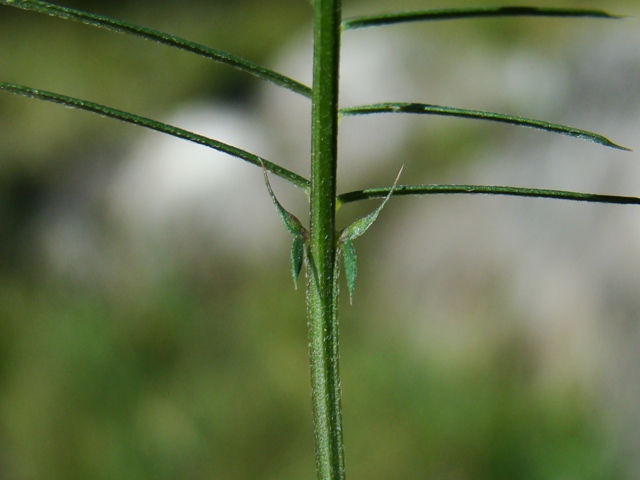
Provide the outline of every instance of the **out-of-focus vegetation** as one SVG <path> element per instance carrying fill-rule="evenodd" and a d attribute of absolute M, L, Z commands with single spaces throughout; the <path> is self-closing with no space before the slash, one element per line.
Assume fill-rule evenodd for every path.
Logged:
<path fill-rule="evenodd" d="M 80 292 L 52 284 L 3 282 L 0 315 L 2 331 L 2 476 L 9 479 L 129 478 L 133 479 L 266 478 L 313 478 L 312 432 L 310 424 L 306 340 L 302 301 L 291 298 L 287 275 L 275 277 L 265 272 L 237 288 L 220 286 L 208 292 L 177 278 L 143 298 L 108 300 L 95 293 Z M 394 318 L 388 313 L 381 319 L 369 310 L 367 323 L 345 315 L 343 340 L 344 410 L 351 474 L 360 478 L 428 478 L 503 479 L 574 478 L 603 479 L 618 478 L 608 453 L 605 428 L 593 400 L 576 386 L 548 392 L 533 381 L 535 368 L 526 340 L 513 338 L 497 341 L 491 352 L 452 361 L 434 354 L 418 354 L 406 348 L 390 328 L 373 328 Z"/>
<path fill-rule="evenodd" d="M 314 477 L 305 313 L 302 292 L 293 292 L 287 261 L 288 243 L 282 243 L 282 258 L 244 265 L 181 244 L 183 264 L 157 262 L 154 278 L 138 278 L 127 271 L 108 282 L 70 279 L 47 269 L 32 235 L 66 180 L 89 157 L 113 163 L 139 131 L 101 118 L 3 94 L 0 102 L 0 480 L 149 479 L 297 479 Z M 343 311 L 342 358 L 347 469 L 351 478 L 468 480 L 621 479 L 615 448 L 597 394 L 574 377 L 550 384 L 539 381 L 536 342 L 514 329 L 499 331 L 486 344 L 462 339 L 440 344 L 431 339 L 420 350 L 393 327 L 403 316 L 412 315 L 383 297 L 367 298 L 376 273 L 371 259 L 362 271 L 354 306 Z M 0 11 L 1 79 L 89 99 L 151 117 L 163 115 L 172 105 L 197 97 L 251 103 L 257 81 L 201 59 L 135 39 L 4 7 Z M 163 30 L 267 64 L 281 45 L 308 25 L 310 12 L 306 0 L 192 1 L 186 9 L 182 1 L 97 1 L 64 3 Z M 470 38 L 498 47 L 515 37 L 511 25 L 466 23 L 461 27 Z M 565 24 L 520 23 L 528 28 L 517 36 L 547 42 L 562 37 Z M 446 153 L 473 148 L 473 134 L 436 145 L 439 169 L 453 160 Z M 574 2 L 565 5 L 624 10 L 625 3 Z M 430 2 L 392 2 L 396 9 L 443 6 Z M 478 323 L 493 324 L 490 309 L 478 311 Z M 66 208 L 86 208 L 98 217 L 105 212 L 71 202 Z M 425 323 L 438 324 L 437 314 L 425 310 Z M 105 249 L 123 248 L 105 238 Z M 447 6 L 478 4 L 482 2 L 448 2 Z M 355 12 L 355 2 L 345 2 L 347 11 Z"/>

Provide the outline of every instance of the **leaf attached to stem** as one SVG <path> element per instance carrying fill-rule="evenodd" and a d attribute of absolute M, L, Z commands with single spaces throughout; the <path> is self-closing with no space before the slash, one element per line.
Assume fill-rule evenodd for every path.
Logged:
<path fill-rule="evenodd" d="M 276 198 L 269 181 L 267 171 L 263 163 L 263 171 L 265 183 L 269 195 L 275 206 L 284 226 L 294 237 L 291 253 L 292 269 L 292 274 L 294 285 L 297 290 L 297 280 L 301 271 L 304 257 L 309 235 L 307 230 L 302 224 L 297 217 L 286 210 Z"/>
<path fill-rule="evenodd" d="M 362 235 L 367 231 L 377 218 L 379 214 L 393 194 L 395 190 L 403 168 L 401 168 L 388 194 L 380 205 L 373 211 L 367 215 L 355 221 L 341 232 L 338 242 L 338 249 L 342 251 L 348 290 L 349 290 L 350 302 L 352 301 L 357 273 L 356 252 L 353 244 L 353 240 Z"/>

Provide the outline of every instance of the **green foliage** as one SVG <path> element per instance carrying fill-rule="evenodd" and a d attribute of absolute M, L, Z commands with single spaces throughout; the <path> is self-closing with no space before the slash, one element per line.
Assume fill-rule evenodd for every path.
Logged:
<path fill-rule="evenodd" d="M 599 134 L 538 120 L 490 112 L 417 103 L 383 103 L 340 109 L 339 100 L 340 35 L 347 30 L 409 22 L 497 17 L 572 17 L 619 18 L 598 10 L 509 7 L 450 9 L 393 13 L 342 20 L 340 0 L 316 0 L 312 2 L 314 13 L 314 80 L 311 88 L 282 74 L 226 52 L 214 49 L 172 35 L 130 23 L 36 0 L 0 0 L 0 4 L 49 15 L 147 39 L 227 65 L 306 97 L 312 101 L 311 179 L 307 179 L 273 162 L 234 146 L 145 117 L 89 101 L 8 82 L 0 82 L 0 89 L 13 94 L 64 105 L 151 129 L 211 148 L 263 168 L 266 188 L 286 229 L 294 236 L 291 252 L 291 274 L 296 284 L 304 262 L 307 272 L 307 299 L 317 474 L 320 480 L 343 480 L 345 476 L 338 342 L 339 254 L 343 255 L 349 297 L 353 297 L 357 273 L 356 254 L 353 241 L 367 231 L 392 196 L 449 193 L 471 194 L 482 193 L 551 198 L 594 202 L 639 204 L 640 200 L 636 198 L 500 186 L 418 185 L 397 186 L 399 176 L 391 187 L 365 190 L 338 195 L 336 190 L 338 121 L 341 117 L 380 113 L 405 113 L 452 116 L 486 120 L 539 129 L 590 141 L 613 149 L 628 150 Z M 273 193 L 267 172 L 272 172 L 309 194 L 311 223 L 308 231 L 296 217 L 284 209 Z M 335 227 L 336 210 L 342 204 L 373 198 L 385 198 L 376 209 L 338 233 Z M 482 452 L 487 458 L 486 472 L 496 478 L 523 478 L 518 465 L 514 463 L 495 469 L 491 466 L 491 452 Z M 107 442 L 107 448 L 96 447 L 92 454 L 108 453 L 110 445 L 114 456 L 124 455 L 122 445 Z M 519 397 L 512 404 L 516 417 L 524 414 L 514 406 L 524 400 Z M 508 440 L 507 427 L 502 425 L 496 429 Z M 160 401 L 156 406 L 161 414 L 169 415 Z M 125 390 L 107 390 L 103 394 L 108 397 Z M 509 444 L 516 458 L 520 453 L 516 446 Z M 98 349 L 86 353 L 106 357 Z M 151 463 L 162 465 L 162 458 L 154 458 Z M 171 474 L 159 468 L 157 472 L 171 478 Z M 109 477 L 122 477 L 115 469 Z M 131 413 L 123 412 L 124 424 Z M 506 472 L 508 476 L 499 477 L 497 472 Z M 420 408 L 409 410 L 420 414 Z"/>
<path fill-rule="evenodd" d="M 309 184 L 308 180 L 280 166 L 242 149 L 224 143 L 183 129 L 134 114 L 88 101 L 37 89 L 1 82 L 0 89 L 15 94 L 59 104 L 69 107 L 75 108 L 140 126 L 211 148 L 228 154 L 246 161 L 257 166 L 261 166 L 279 176 L 302 188 L 307 189 Z"/>
<path fill-rule="evenodd" d="M 586 140 L 605 146 L 626 151 L 631 149 L 615 144 L 601 135 L 579 129 L 538 120 L 490 112 L 414 103 L 387 103 L 345 108 L 341 110 L 341 115 L 346 116 L 387 113 L 403 113 L 450 116 L 491 121 L 532 128 Z"/>
<path fill-rule="evenodd" d="M 37 0 L 4 0 L 0 3 L 35 12 L 49 15 L 68 20 L 72 20 L 93 26 L 107 29 L 115 32 L 127 34 L 160 43 L 168 46 L 187 51 L 251 74 L 305 96 L 311 97 L 311 89 L 292 79 L 271 70 L 259 66 L 247 60 L 228 53 L 213 49 L 169 34 L 119 20 Z"/>
<path fill-rule="evenodd" d="M 69 286 L 4 280 L 0 285 L 0 401 L 0 439 L 16 454 L 2 465 L 7 479 L 56 480 L 112 479 L 133 480 L 186 480 L 214 478 L 293 480 L 313 477 L 312 432 L 308 407 L 308 360 L 303 302 L 291 302 L 288 272 L 279 275 L 260 267 L 253 271 L 247 287 L 254 293 L 248 297 L 242 285 L 221 292 L 210 282 L 201 290 L 186 282 L 184 276 L 171 277 L 147 294 L 122 303 L 92 295 L 81 296 Z M 362 321 L 355 317 L 355 307 L 342 314 L 344 352 L 341 372 L 346 391 L 344 406 L 349 475 L 359 479 L 386 480 L 394 476 L 417 479 L 450 472 L 465 480 L 494 480 L 509 473 L 516 479 L 577 477 L 587 480 L 621 480 L 607 461 L 608 445 L 596 399 L 572 383 L 555 392 L 521 373 L 528 370 L 526 337 L 504 338 L 497 349 L 476 352 L 474 356 L 444 360 L 434 351 L 427 355 L 407 346 L 394 321 L 394 312 L 370 304 Z"/>
<path fill-rule="evenodd" d="M 343 20 L 343 29 L 346 30 L 411 22 L 477 18 L 504 17 L 581 17 L 604 18 L 622 18 L 600 10 L 551 8 L 519 7 L 482 7 L 480 8 L 463 8 L 439 9 L 405 12 L 399 12 L 380 15 L 357 17 Z"/>
<path fill-rule="evenodd" d="M 357 273 L 356 254 L 353 244 L 353 240 L 364 234 L 376 220 L 379 214 L 393 194 L 395 190 L 402 171 L 401 169 L 393 185 L 381 204 L 373 211 L 367 215 L 355 221 L 341 232 L 338 241 L 338 249 L 342 252 L 344 259 L 345 270 L 350 299 L 352 301 Z"/>
<path fill-rule="evenodd" d="M 277 199 L 273 191 L 268 178 L 267 172 L 265 167 L 264 174 L 265 184 L 269 195 L 276 208 L 284 226 L 294 237 L 291 251 L 292 273 L 294 284 L 297 290 L 297 280 L 302 269 L 303 259 L 305 253 L 305 249 L 308 248 L 308 231 L 302 225 L 298 218 L 286 210 Z"/>

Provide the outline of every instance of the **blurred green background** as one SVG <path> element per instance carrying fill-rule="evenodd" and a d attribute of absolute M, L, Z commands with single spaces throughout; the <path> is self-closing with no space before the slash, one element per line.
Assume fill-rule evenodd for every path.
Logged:
<path fill-rule="evenodd" d="M 138 129 L 94 116 L 2 93 L 0 105 L 0 480 L 111 479 L 314 479 L 313 437 L 310 404 L 304 295 L 292 289 L 288 263 L 289 240 L 281 242 L 279 258 L 241 263 L 178 244 L 180 262 L 164 262 L 160 253 L 152 277 L 129 271 L 112 273 L 109 281 L 69 278 L 44 261 L 34 236 L 51 203 L 88 158 L 116 159 L 140 134 Z M 353 307 L 343 300 L 341 341 L 346 454 L 349 477 L 366 479 L 517 480 L 623 479 L 616 445 L 597 395 L 576 377 L 551 385 L 536 381 L 537 352 L 531 339 L 514 328 L 492 327 L 489 342 L 428 341 L 422 351 L 406 344 L 406 332 L 393 328 L 400 318 L 416 313 L 374 290 L 375 245 L 365 244 L 359 257 L 363 269 Z M 2 6 L 0 13 L 1 79 L 96 101 L 151 117 L 160 117 L 178 104 L 196 97 L 250 104 L 259 81 L 191 55 L 132 38 Z M 310 8 L 306 0 L 83 1 L 63 3 L 175 34 L 267 64 L 291 37 L 309 30 Z M 570 34 L 573 23 L 513 23 L 463 23 L 461 36 L 495 49 L 518 40 L 550 45 Z M 433 168 L 444 170 L 461 150 L 472 151 L 481 133 L 444 134 L 435 145 Z M 482 2 L 405 2 L 385 2 L 394 9 L 478 5 Z M 634 2 L 610 2 L 563 2 L 562 6 L 602 7 L 624 13 Z M 385 11 L 384 2 L 345 2 L 346 13 Z M 101 206 L 71 204 L 67 208 L 83 208 L 100 220 Z M 493 322 L 490 309 L 478 312 L 478 324 Z M 104 249 L 124 248 L 102 237 Z"/>

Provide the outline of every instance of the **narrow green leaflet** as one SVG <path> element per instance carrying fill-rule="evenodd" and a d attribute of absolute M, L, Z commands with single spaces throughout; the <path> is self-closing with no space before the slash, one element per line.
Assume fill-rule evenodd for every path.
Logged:
<path fill-rule="evenodd" d="M 0 82 L 0 89 L 18 95 L 43 100 L 94 113 L 100 115 L 143 127 L 209 147 L 246 161 L 254 165 L 263 167 L 272 173 L 287 180 L 306 191 L 310 189 L 310 182 L 303 177 L 280 166 L 239 148 L 224 143 L 165 123 L 88 101 L 33 88 L 8 83 Z"/>
<path fill-rule="evenodd" d="M 443 185 L 429 184 L 427 185 L 403 185 L 394 189 L 386 188 L 369 189 L 350 192 L 339 195 L 337 201 L 339 205 L 351 203 L 358 201 L 385 198 L 390 195 L 397 196 L 416 196 L 438 194 L 499 195 L 538 198 L 543 198 L 596 203 L 627 205 L 640 205 L 640 198 L 627 196 L 607 195 L 575 192 L 558 190 L 539 189 L 505 186 L 463 185 Z"/>
<path fill-rule="evenodd" d="M 338 241 L 338 247 L 342 252 L 345 266 L 345 270 L 350 297 L 352 299 L 355 286 L 355 282 L 357 274 L 356 255 L 355 248 L 352 243 L 354 239 L 364 234 L 376 220 L 379 214 L 393 194 L 397 186 L 403 168 L 401 168 L 395 180 L 393 185 L 388 191 L 386 196 L 381 204 L 373 211 L 367 215 L 355 221 L 341 232 Z"/>
<path fill-rule="evenodd" d="M 263 169 L 265 184 L 269 195 L 276 208 L 279 215 L 285 227 L 294 237 L 291 251 L 292 269 L 292 275 L 295 286 L 297 290 L 297 280 L 301 271 L 303 260 L 305 256 L 305 250 L 309 235 L 307 231 L 296 216 L 287 211 L 280 203 L 277 199 L 270 184 L 266 168 Z"/>
<path fill-rule="evenodd" d="M 100 15 L 88 13 L 82 11 L 37 0 L 0 0 L 0 4 L 49 15 L 107 29 L 113 31 L 132 35 L 173 47 L 191 52 L 237 69 L 273 83 L 309 98 L 311 98 L 311 88 L 275 71 L 255 64 L 243 58 L 198 44 L 182 38 L 141 26 Z"/>
<path fill-rule="evenodd" d="M 267 189 L 270 197 L 274 204 L 283 223 L 287 230 L 295 236 L 299 236 L 306 237 L 306 230 L 297 217 L 286 210 L 276 198 L 269 181 L 266 167 L 265 165 L 263 170 L 265 183 Z"/>
<path fill-rule="evenodd" d="M 429 104 L 398 102 L 400 103 L 383 103 L 344 108 L 339 111 L 342 116 L 350 116 L 385 113 L 403 113 L 460 117 L 504 123 L 547 131 L 593 142 L 604 146 L 626 151 L 630 151 L 630 149 L 614 143 L 602 135 L 571 127 L 533 119 L 497 113 L 475 110 L 455 108 Z"/>
<path fill-rule="evenodd" d="M 379 214 L 393 194 L 397 187 L 397 183 L 404 168 L 401 168 L 394 182 L 393 186 L 389 189 L 387 194 L 382 203 L 373 211 L 367 215 L 355 221 L 341 232 L 340 241 L 346 238 L 353 240 L 365 233 L 377 218 Z"/>
<path fill-rule="evenodd" d="M 292 275 L 294 283 L 295 288 L 297 289 L 297 280 L 300 274 L 302 268 L 304 256 L 305 241 L 303 237 L 298 235 L 294 237 L 291 251 L 292 271 Z"/>
<path fill-rule="evenodd" d="M 346 279 L 349 295 L 350 303 L 352 303 L 353 294 L 355 289 L 355 282 L 357 275 L 357 258 L 352 239 L 346 238 L 342 241 L 341 249 L 343 254 L 343 259 L 345 270 Z M 337 280 L 337 274 L 336 276 L 336 282 Z"/>
<path fill-rule="evenodd" d="M 379 15 L 354 17 L 342 21 L 342 30 L 347 30 L 368 27 L 388 25 L 411 22 L 479 18 L 502 17 L 583 17 L 616 19 L 621 17 L 600 10 L 586 9 L 519 7 L 492 7 L 437 9 L 403 12 L 398 12 Z"/>

